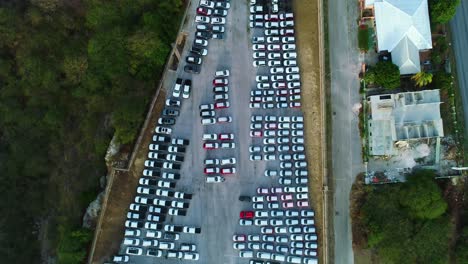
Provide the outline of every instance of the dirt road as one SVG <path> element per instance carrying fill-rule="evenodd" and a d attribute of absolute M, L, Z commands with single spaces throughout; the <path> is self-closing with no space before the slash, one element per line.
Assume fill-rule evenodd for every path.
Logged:
<path fill-rule="evenodd" d="M 299 62 L 302 73 L 302 87 L 303 95 L 302 105 L 305 121 L 308 160 L 310 177 L 309 186 L 313 204 L 317 214 L 316 223 L 321 240 L 320 259 L 322 263 L 328 263 L 326 223 L 326 218 L 323 217 L 325 212 L 324 208 L 325 198 L 323 194 L 324 180 L 326 170 L 325 139 L 325 132 L 324 109 L 325 101 L 323 87 L 323 47 L 322 43 L 323 39 L 321 22 L 322 20 L 320 1 L 296 0 L 294 3 L 294 12 L 295 14 L 297 43 L 299 50 Z"/>

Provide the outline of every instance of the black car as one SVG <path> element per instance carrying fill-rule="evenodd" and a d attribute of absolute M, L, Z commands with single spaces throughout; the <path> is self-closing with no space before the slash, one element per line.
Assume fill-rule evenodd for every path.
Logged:
<path fill-rule="evenodd" d="M 246 202 L 251 202 L 251 197 L 249 196 L 239 196 L 239 201 Z"/>
<path fill-rule="evenodd" d="M 179 111 L 177 110 L 172 109 L 164 108 L 162 114 L 162 115 L 169 116 L 179 116 Z"/>
<path fill-rule="evenodd" d="M 165 233 L 163 239 L 170 240 L 175 240 L 176 236 L 175 233 Z"/>
<path fill-rule="evenodd" d="M 213 39 L 223 39 L 224 37 L 224 33 L 217 33 L 213 34 Z"/>
<path fill-rule="evenodd" d="M 197 31 L 196 33 L 196 37 L 202 38 L 207 40 L 212 38 L 212 34 L 210 32 L 206 31 Z"/>
<path fill-rule="evenodd" d="M 197 65 L 193 64 L 188 64 L 184 67 L 184 71 L 188 73 L 198 74 L 200 73 L 201 67 Z"/>
<path fill-rule="evenodd" d="M 167 145 L 154 144 L 150 144 L 149 146 L 149 150 L 154 151 L 167 151 L 168 147 Z"/>
<path fill-rule="evenodd" d="M 159 118 L 158 120 L 158 124 L 163 125 L 174 125 L 175 123 L 175 119 L 173 118 Z"/>

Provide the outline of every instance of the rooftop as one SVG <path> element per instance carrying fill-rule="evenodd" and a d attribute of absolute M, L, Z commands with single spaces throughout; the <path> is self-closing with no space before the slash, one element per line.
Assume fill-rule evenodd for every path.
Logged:
<path fill-rule="evenodd" d="M 370 105 L 371 117 L 368 122 L 369 128 L 369 142 L 372 155 L 395 155 L 394 143 L 398 141 L 403 141 L 426 138 L 439 137 L 443 137 L 443 127 L 439 105 L 441 104 L 439 90 L 425 90 L 425 91 L 369 96 L 368 101 Z"/>

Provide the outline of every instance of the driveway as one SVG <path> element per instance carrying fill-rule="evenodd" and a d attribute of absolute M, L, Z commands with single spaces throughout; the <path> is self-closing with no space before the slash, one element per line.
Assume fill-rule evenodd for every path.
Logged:
<path fill-rule="evenodd" d="M 464 112 L 464 120 L 465 124 L 468 124 L 468 77 L 466 73 L 468 72 L 468 53 L 465 52 L 468 48 L 468 3 L 465 1 L 461 1 L 456 14 L 452 20 L 450 24 L 452 32 L 453 49 L 456 60 L 457 74 L 460 90 L 462 97 L 463 106 Z"/>
<path fill-rule="evenodd" d="M 331 84 L 332 122 L 332 152 L 333 158 L 332 173 L 335 180 L 334 197 L 335 214 L 334 225 L 335 249 L 335 264 L 354 263 L 352 247 L 352 235 L 350 214 L 350 202 L 349 198 L 351 187 L 357 174 L 364 170 L 361 157 L 361 141 L 358 129 L 358 115 L 352 112 L 353 105 L 360 103 L 358 74 L 360 67 L 359 52 L 357 48 L 357 31 L 358 5 L 357 1 L 329 0 L 329 41 Z"/>

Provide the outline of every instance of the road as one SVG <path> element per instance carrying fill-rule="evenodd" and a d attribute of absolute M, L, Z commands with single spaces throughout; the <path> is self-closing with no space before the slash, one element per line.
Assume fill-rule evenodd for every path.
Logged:
<path fill-rule="evenodd" d="M 465 51 L 468 50 L 468 2 L 462 0 L 455 15 L 450 24 L 452 32 L 452 37 L 453 49 L 455 57 L 457 72 L 458 83 L 462 97 L 464 116 L 464 123 L 468 124 L 468 57 L 468 53 Z"/>
<path fill-rule="evenodd" d="M 334 198 L 335 215 L 334 224 L 335 250 L 335 263 L 340 264 L 354 263 L 352 245 L 352 235 L 350 214 L 350 202 L 349 198 L 351 187 L 357 174 L 363 171 L 363 166 L 361 156 L 361 143 L 358 128 L 358 115 L 352 112 L 352 106 L 359 102 L 359 88 L 358 73 L 360 68 L 359 57 L 359 52 L 357 48 L 357 29 L 356 20 L 358 16 L 358 5 L 356 1 L 329 0 L 329 43 L 331 78 L 332 128 L 332 173 L 335 181 Z"/>

